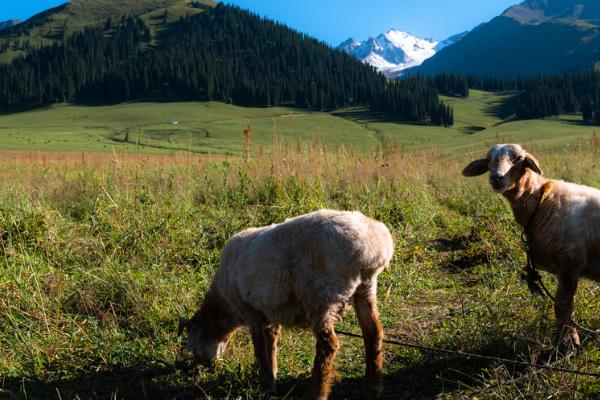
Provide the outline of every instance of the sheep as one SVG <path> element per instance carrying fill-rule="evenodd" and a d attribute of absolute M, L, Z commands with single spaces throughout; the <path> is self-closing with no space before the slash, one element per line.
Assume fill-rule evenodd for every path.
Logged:
<path fill-rule="evenodd" d="M 376 398 L 381 393 L 382 349 L 383 330 L 379 321 L 376 294 L 378 276 L 389 264 L 393 254 L 393 240 L 386 226 L 357 212 L 321 210 L 265 227 L 247 229 L 233 236 L 222 251 L 219 267 L 199 309 L 191 319 L 180 318 L 179 333 L 187 329 L 187 347 L 201 364 L 208 366 L 216 359 L 221 358 L 227 343 L 235 330 L 241 327 L 248 327 L 252 338 L 256 360 L 262 380 L 270 390 L 274 390 L 277 371 L 277 344 L 282 326 L 311 328 L 316 338 L 316 350 L 310 386 L 306 397 L 310 399 L 326 399 L 330 392 L 334 359 L 340 346 L 334 330 L 334 323 L 344 316 L 350 305 L 354 306 L 363 335 L 366 357 L 366 377 L 365 394 L 367 398 Z"/>
<path fill-rule="evenodd" d="M 508 200 L 516 220 L 524 229 L 530 243 L 533 266 L 556 275 L 558 279 L 558 288 L 556 293 L 554 306 L 557 326 L 557 341 L 568 349 L 581 346 L 578 333 L 572 323 L 573 302 L 579 279 L 583 277 L 600 282 L 600 191 L 590 187 L 544 178 L 538 160 L 517 144 L 500 144 L 492 147 L 485 158 L 470 163 L 463 171 L 465 177 L 479 176 L 489 171 L 489 183 L 494 191 L 501 194 Z"/>

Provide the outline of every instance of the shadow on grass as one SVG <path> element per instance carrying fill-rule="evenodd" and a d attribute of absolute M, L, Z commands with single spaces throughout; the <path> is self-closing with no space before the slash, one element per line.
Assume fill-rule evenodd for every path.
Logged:
<path fill-rule="evenodd" d="M 485 130 L 487 129 L 486 127 L 476 126 L 467 126 L 462 129 L 462 131 L 466 134 L 471 135 Z"/>
<path fill-rule="evenodd" d="M 440 264 L 440 268 L 453 271 L 465 271 L 470 270 L 475 267 L 489 262 L 486 256 L 482 254 L 470 254 L 466 255 L 452 258 L 444 263 Z"/>
<path fill-rule="evenodd" d="M 52 381 L 22 378 L 8 378 L 0 381 L 0 386 L 5 392 L 0 391 L 0 398 L 37 399 L 73 399 L 77 398 L 84 399 L 160 399 L 167 398 L 190 399 L 199 398 L 199 389 L 191 382 L 181 382 L 180 373 L 169 367 L 144 368 L 143 366 L 115 368 L 105 371 Z"/>
<path fill-rule="evenodd" d="M 569 115 L 567 116 L 561 116 L 560 121 L 562 123 L 568 125 L 572 125 L 584 127 L 591 127 L 598 128 L 599 126 L 589 122 L 583 120 L 581 115 Z"/>
<path fill-rule="evenodd" d="M 518 101 L 518 96 L 519 95 L 515 94 L 502 99 L 498 101 L 493 102 L 488 105 L 484 108 L 484 112 L 488 115 L 494 117 L 504 120 L 515 114 L 516 112 Z"/>
<path fill-rule="evenodd" d="M 373 112 L 367 109 L 358 109 L 356 110 L 340 111 L 336 111 L 332 113 L 332 115 L 352 121 L 358 123 L 402 123 L 402 121 L 394 118 L 390 115 L 386 113 L 378 112 Z"/>
<path fill-rule="evenodd" d="M 258 398 L 270 399 L 277 398 L 298 399 L 302 397 L 309 384 L 308 378 L 283 377 L 278 382 L 278 396 L 259 395 L 258 383 L 259 379 L 255 372 L 250 373 L 234 374 L 223 373 L 206 381 L 196 381 L 193 374 L 177 371 L 170 367 L 154 367 L 135 366 L 127 368 L 124 367 L 98 373 L 92 373 L 51 382 L 18 378 L 0 379 L 0 398 L 25 399 L 110 399 L 192 399 L 213 398 L 217 399 Z M 440 394 L 470 387 L 476 387 L 489 366 L 489 362 L 446 356 L 438 359 L 432 355 L 425 355 L 416 360 L 399 355 L 392 349 L 387 347 L 388 360 L 384 377 L 384 391 L 381 399 L 407 399 L 422 400 L 434 398 Z M 348 399 L 361 398 L 363 377 L 343 379 L 334 385 L 330 399 Z M 493 354 L 489 349 L 495 347 L 490 345 L 486 349 L 474 350 L 483 354 Z M 511 373 L 520 372 L 508 367 Z"/>
<path fill-rule="evenodd" d="M 488 263 L 486 252 L 479 248 L 481 242 L 481 238 L 474 231 L 467 235 L 463 235 L 451 238 L 440 238 L 430 242 L 430 246 L 445 256 L 440 263 L 440 268 L 447 270 L 454 271 L 460 270 L 461 271 L 469 270 L 479 265 Z"/>

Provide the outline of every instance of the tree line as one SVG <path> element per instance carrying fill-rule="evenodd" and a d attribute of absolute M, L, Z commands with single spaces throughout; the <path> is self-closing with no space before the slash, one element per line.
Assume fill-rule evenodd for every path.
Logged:
<path fill-rule="evenodd" d="M 600 71 L 591 69 L 585 71 L 573 72 L 560 75 L 546 76 L 541 76 L 533 78 L 504 78 L 481 76 L 471 76 L 465 77 L 454 74 L 442 74 L 433 78 L 434 85 L 441 94 L 459 97 L 468 97 L 470 88 L 493 92 L 519 92 L 516 99 L 514 111 L 518 119 L 534 119 L 560 115 L 566 113 L 581 113 L 583 122 L 600 125 Z"/>
<path fill-rule="evenodd" d="M 183 17 L 169 28 L 159 45 L 152 44 L 150 31 L 143 20 L 133 17 L 122 18 L 120 22 L 106 21 L 103 27 L 90 27 L 65 39 L 61 44 L 34 49 L 28 55 L 0 68 L 0 107 L 49 104 L 59 102 L 118 102 L 156 96 L 218 101 L 244 106 L 290 106 L 322 111 L 365 105 L 374 111 L 388 113 L 396 120 L 450 126 L 453 122 L 452 108 L 440 102 L 438 92 L 432 80 L 422 77 L 413 77 L 400 81 L 390 81 L 371 67 L 340 51 L 334 50 L 325 44 L 291 29 L 282 24 L 265 19 L 233 6 L 206 7 L 196 2 L 203 11 L 196 15 Z"/>
<path fill-rule="evenodd" d="M 493 92 L 512 92 L 523 91 L 529 88 L 532 84 L 533 80 L 529 78 L 516 78 L 498 77 L 478 75 L 464 76 L 455 73 L 447 74 L 439 74 L 432 78 L 435 86 L 439 93 L 448 96 L 465 98 L 469 96 L 471 89 Z"/>
<path fill-rule="evenodd" d="M 62 43 L 37 48 L 25 57 L 18 58 L 11 63 L 0 67 L 0 107 L 43 105 L 62 102 L 73 102 L 85 96 L 85 92 L 92 84 L 101 80 L 114 69 L 119 68 L 122 62 L 138 54 L 140 43 L 150 40 L 150 33 L 147 26 L 141 20 L 131 17 L 121 19 L 120 27 L 109 36 L 103 29 L 90 27 L 71 36 Z M 88 93 L 91 97 L 94 93 Z"/>
<path fill-rule="evenodd" d="M 593 70 L 554 76 L 540 77 L 534 80 L 531 85 L 519 98 L 517 106 L 517 115 L 524 119 L 541 118 L 560 115 L 564 113 L 582 113 L 583 121 L 600 125 L 600 72 Z"/>

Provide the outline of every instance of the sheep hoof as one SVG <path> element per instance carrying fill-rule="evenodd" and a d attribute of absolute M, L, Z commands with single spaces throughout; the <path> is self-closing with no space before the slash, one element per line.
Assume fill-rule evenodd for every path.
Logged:
<path fill-rule="evenodd" d="M 276 395 L 277 393 L 276 381 L 274 377 L 271 375 L 266 375 L 262 373 L 260 375 L 260 382 L 261 386 L 264 391 L 265 392 L 271 395 Z"/>
<path fill-rule="evenodd" d="M 576 355 L 580 351 L 581 347 L 578 341 L 571 337 L 568 337 L 561 343 L 558 350 L 561 355 L 566 359 L 570 358 Z"/>
<path fill-rule="evenodd" d="M 325 394 L 321 391 L 317 389 L 311 388 L 305 394 L 303 398 L 303 400 L 326 400 L 329 398 L 328 394 Z M 329 391 L 325 392 L 328 393 Z"/>
<path fill-rule="evenodd" d="M 581 350 L 581 346 L 579 336 L 576 330 L 570 327 L 566 327 L 563 329 L 559 329 L 556 336 L 554 349 L 549 356 L 547 362 L 550 364 L 573 357 Z"/>
<path fill-rule="evenodd" d="M 383 385 L 380 378 L 376 378 L 371 380 L 369 383 L 368 379 L 363 390 L 363 398 L 367 400 L 374 400 L 380 398 L 383 391 Z"/>
<path fill-rule="evenodd" d="M 267 381 L 263 382 L 263 386 L 266 392 L 269 394 L 274 396 L 278 394 L 276 383 L 274 381 L 272 382 L 265 382 Z"/>
<path fill-rule="evenodd" d="M 563 329 L 559 329 L 557 339 L 557 346 L 560 351 L 565 355 L 571 353 L 576 350 L 581 348 L 581 344 L 580 339 L 578 333 L 576 329 L 572 327 L 564 327 Z"/>
<path fill-rule="evenodd" d="M 382 394 L 383 390 L 383 384 L 379 383 L 375 385 L 369 385 L 365 387 L 364 394 L 363 398 L 366 400 L 375 400 L 380 398 Z"/>

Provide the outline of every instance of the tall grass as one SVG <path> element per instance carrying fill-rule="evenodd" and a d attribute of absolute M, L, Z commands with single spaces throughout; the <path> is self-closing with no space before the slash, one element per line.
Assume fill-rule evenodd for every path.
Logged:
<path fill-rule="evenodd" d="M 507 205 L 487 188 L 483 179 L 461 179 L 460 170 L 471 158 L 439 156 L 436 152 L 407 154 L 394 147 L 359 154 L 350 149 L 277 139 L 268 155 L 258 148 L 248 160 L 187 154 L 169 155 L 2 152 L 0 159 L 0 388 L 0 397 L 33 398 L 255 398 L 262 396 L 254 370 L 251 345 L 244 331 L 235 336 L 224 361 L 215 369 L 192 374 L 170 368 L 178 360 L 186 357 L 175 334 L 177 316 L 190 315 L 198 305 L 217 266 L 221 249 L 231 235 L 245 227 L 277 223 L 291 216 L 323 208 L 359 210 L 386 223 L 397 240 L 394 264 L 380 279 L 380 308 L 387 332 L 415 342 L 522 359 L 551 345 L 553 320 L 551 303 L 532 298 L 518 278 L 524 259 L 517 228 Z M 551 373 L 530 374 L 518 382 L 493 387 L 519 371 L 463 359 L 440 358 L 399 348 L 386 349 L 386 398 L 460 398 L 481 390 L 478 398 L 589 398 L 599 394 L 600 384 L 591 379 Z M 293 398 L 301 397 L 313 355 L 311 333 L 291 329 L 284 334 L 281 347 L 281 394 Z M 548 175 L 600 186 L 596 150 L 592 143 L 556 152 L 538 154 Z M 341 375 L 333 397 L 348 398 L 359 391 L 363 368 L 360 343 L 345 339 L 336 364 Z M 600 329 L 598 285 L 585 283 L 578 292 L 576 314 L 582 324 Z M 600 345 L 596 337 L 585 341 L 585 352 L 568 362 L 568 366 L 599 371 Z M 357 329 L 352 314 L 341 325 L 346 329 Z M 547 275 L 546 282 L 554 288 L 554 279 Z"/>

